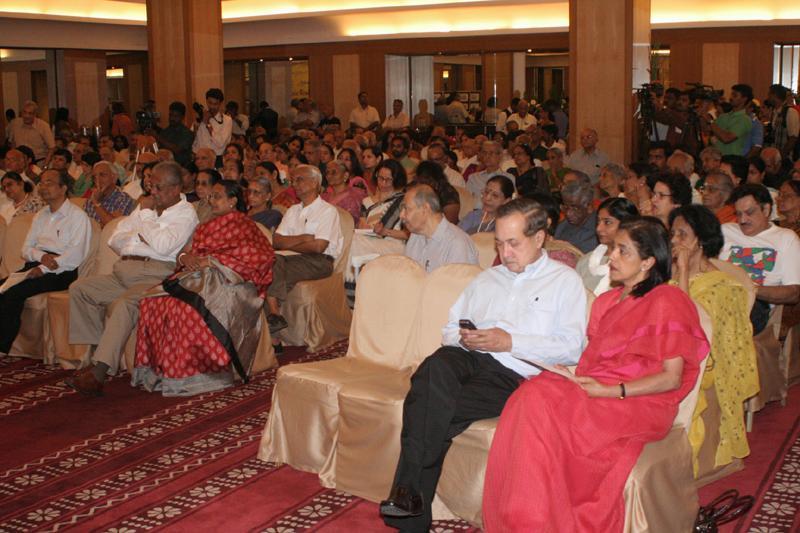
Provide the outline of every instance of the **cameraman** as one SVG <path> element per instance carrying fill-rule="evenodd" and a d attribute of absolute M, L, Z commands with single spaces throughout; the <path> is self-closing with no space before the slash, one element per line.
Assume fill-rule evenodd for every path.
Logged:
<path fill-rule="evenodd" d="M 714 137 L 710 144 L 719 149 L 723 155 L 732 155 L 745 156 L 745 144 L 749 137 L 752 126 L 752 121 L 746 111 L 747 106 L 753 98 L 753 91 L 751 86 L 744 84 L 736 84 L 731 89 L 730 103 L 732 107 L 731 111 L 723 114 L 713 122 L 705 120 L 705 126 Z"/>
<path fill-rule="evenodd" d="M 206 93 L 206 109 L 197 104 L 192 107 L 198 115 L 194 127 L 196 135 L 192 148 L 195 153 L 201 148 L 210 148 L 217 156 L 216 165 L 219 169 L 222 165 L 222 155 L 232 136 L 232 120 L 230 116 L 222 113 L 221 106 L 224 99 L 223 92 L 218 88 L 211 88 Z"/>
<path fill-rule="evenodd" d="M 688 91 L 681 91 L 675 88 L 668 88 L 666 94 L 664 107 L 656 106 L 655 119 L 658 123 L 667 125 L 666 140 L 672 150 L 680 148 L 692 154 L 698 154 L 699 145 L 698 132 L 690 110 L 690 95 Z M 655 106 L 657 101 L 654 97 L 653 102 Z"/>

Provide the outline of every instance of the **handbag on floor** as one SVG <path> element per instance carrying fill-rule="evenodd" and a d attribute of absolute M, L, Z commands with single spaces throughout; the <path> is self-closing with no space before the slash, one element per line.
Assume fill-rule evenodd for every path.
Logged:
<path fill-rule="evenodd" d="M 754 497 L 750 496 L 744 496 L 740 497 L 738 491 L 731 489 L 724 492 L 707 505 L 700 507 L 693 531 L 696 533 L 716 533 L 718 530 L 718 526 L 731 521 L 741 516 L 749 511 L 752 507 L 755 501 Z"/>

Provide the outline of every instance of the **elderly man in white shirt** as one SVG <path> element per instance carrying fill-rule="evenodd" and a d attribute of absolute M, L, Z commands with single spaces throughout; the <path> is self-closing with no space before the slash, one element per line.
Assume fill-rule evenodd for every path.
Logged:
<path fill-rule="evenodd" d="M 382 125 L 383 130 L 398 130 L 409 127 L 410 121 L 408 114 L 403 111 L 403 101 L 399 99 L 395 99 L 393 102 L 393 112 L 386 117 Z"/>
<path fill-rule="evenodd" d="M 465 290 L 450 310 L 448 324 L 443 328 L 442 346 L 422 363 L 411 378 L 411 387 L 404 404 L 400 457 L 390 497 L 379 505 L 386 523 L 401 530 L 427 531 L 431 522 L 431 502 L 450 441 L 475 421 L 499 416 L 506 401 L 523 380 L 539 374 L 542 365 L 573 365 L 579 360 L 587 326 L 585 290 L 575 270 L 549 258 L 542 248 L 546 237 L 547 214 L 537 202 L 521 197 L 499 208 L 496 223 L 495 238 L 502 265 L 481 272 Z"/>
<path fill-rule="evenodd" d="M 322 180 L 322 175 L 318 167 L 310 165 L 299 165 L 291 171 L 291 180 L 300 202 L 287 210 L 273 237 L 273 246 L 278 253 L 272 268 L 273 278 L 267 292 L 267 304 L 269 312 L 267 319 L 272 334 L 289 326 L 286 320 L 281 314 L 280 305 L 297 282 L 324 278 L 332 275 L 334 262 L 342 252 L 344 239 L 341 230 L 338 209 L 319 197 Z M 292 255 L 283 255 L 280 251 L 296 252 Z"/>
<path fill-rule="evenodd" d="M 222 156 L 226 147 L 231 142 L 233 123 L 231 116 L 223 114 L 221 106 L 224 99 L 224 93 L 219 88 L 211 88 L 206 93 L 206 107 L 203 111 L 202 119 L 195 122 L 194 128 L 195 132 L 195 139 L 191 150 L 196 154 L 200 148 L 209 148 L 213 150 L 216 156 L 216 168 L 222 168 Z"/>
<path fill-rule="evenodd" d="M 500 143 L 493 141 L 487 141 L 482 144 L 479 159 L 483 166 L 482 170 L 469 176 L 466 188 L 472 194 L 475 199 L 475 208 L 479 210 L 482 206 L 482 195 L 488 180 L 495 176 L 500 175 L 509 178 L 514 184 L 516 181 L 515 177 L 508 173 L 502 170 L 501 165 L 503 158 L 503 148 Z"/>
<path fill-rule="evenodd" d="M 77 278 L 77 269 L 88 254 L 91 241 L 91 223 L 84 212 L 67 199 L 70 179 L 66 171 L 50 169 L 43 172 L 38 190 L 41 197 L 47 204 L 35 217 L 23 245 L 22 255 L 26 262 L 17 275 L 25 278 L 0 294 L 0 353 L 8 353 L 21 325 L 20 318 L 26 299 L 37 294 L 67 289 Z M 0 285 L 7 281 L 0 279 Z"/>
<path fill-rule="evenodd" d="M 198 222 L 194 207 L 181 195 L 181 166 L 174 162 L 162 162 L 155 167 L 151 179 L 154 204 L 153 209 L 139 207 L 119 223 L 107 244 L 121 256 L 110 275 L 87 277 L 70 286 L 70 322 L 69 335 L 70 343 L 96 346 L 89 366 L 66 381 L 68 385 L 85 395 L 101 395 L 106 377 L 117 373 L 126 342 L 138 321 L 138 303 L 147 290 L 158 284 L 173 273 L 177 256 L 190 239 Z M 111 312 L 106 321 L 107 308 Z"/>
<path fill-rule="evenodd" d="M 517 106 L 517 112 L 507 118 L 506 125 L 510 122 L 514 122 L 518 124 L 520 131 L 527 131 L 529 128 L 537 125 L 537 119 L 532 114 L 528 113 L 529 106 L 528 102 L 524 100 L 520 100 Z"/>

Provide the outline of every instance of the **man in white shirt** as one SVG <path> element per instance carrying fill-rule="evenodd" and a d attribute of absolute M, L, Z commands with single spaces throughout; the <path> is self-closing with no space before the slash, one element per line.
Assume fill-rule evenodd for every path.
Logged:
<path fill-rule="evenodd" d="M 89 253 L 92 225 L 83 211 L 68 200 L 70 178 L 66 172 L 51 169 L 43 172 L 38 189 L 40 196 L 48 204 L 36 214 L 23 246 L 22 255 L 26 262 L 20 273 L 26 273 L 25 279 L 0 295 L 0 353 L 8 353 L 21 325 L 20 318 L 26 299 L 37 294 L 67 289 L 77 278 L 77 269 Z M 0 280 L 1 286 L 6 280 Z"/>
<path fill-rule="evenodd" d="M 420 264 L 429 273 L 444 264 L 457 263 L 478 264 L 477 249 L 469 236 L 457 226 L 449 222 L 443 215 L 439 197 L 429 185 L 411 186 L 406 193 L 401 206 L 400 217 L 405 227 L 411 234 L 406 244 L 405 255 Z"/>
<path fill-rule="evenodd" d="M 528 113 L 529 106 L 528 102 L 524 100 L 520 100 L 517 106 L 517 112 L 507 118 L 506 125 L 510 122 L 514 122 L 518 124 L 520 131 L 527 131 L 529 128 L 537 125 L 537 120 L 532 114 Z"/>
<path fill-rule="evenodd" d="M 138 320 L 138 303 L 148 289 L 159 284 L 174 271 L 177 255 L 190 239 L 198 222 L 194 207 L 181 196 L 182 174 L 180 165 L 174 162 L 161 162 L 154 168 L 151 178 L 154 205 L 152 209 L 139 207 L 118 224 L 108 243 L 111 248 L 120 255 L 111 274 L 80 279 L 70 287 L 70 343 L 96 346 L 89 366 L 67 380 L 68 385 L 85 395 L 101 395 L 105 378 L 117 374 L 125 345 Z M 110 312 L 106 321 L 107 308 Z"/>
<path fill-rule="evenodd" d="M 580 140 L 581 148 L 571 153 L 568 157 L 565 162 L 566 167 L 573 169 L 582 171 L 589 176 L 593 184 L 596 184 L 599 179 L 600 169 L 610 161 L 607 155 L 597 148 L 598 139 L 598 135 L 595 130 L 587 128 L 581 131 L 580 136 Z"/>
<path fill-rule="evenodd" d="M 270 332 L 274 333 L 289 326 L 281 314 L 280 305 L 297 282 L 324 278 L 332 275 L 334 262 L 342 252 L 344 240 L 341 230 L 338 209 L 319 197 L 322 180 L 322 175 L 318 167 L 310 165 L 299 165 L 291 171 L 291 180 L 300 202 L 287 210 L 273 237 L 273 246 L 276 251 L 296 251 L 295 255 L 276 254 L 272 269 L 273 279 L 267 292 L 268 320 Z"/>
<path fill-rule="evenodd" d="M 448 324 L 443 328 L 442 346 L 422 363 L 411 378 L 411 387 L 404 404 L 400 457 L 390 497 L 381 503 L 380 509 L 387 524 L 408 531 L 427 531 L 431 521 L 431 504 L 439 475 L 450 441 L 474 421 L 499 416 L 507 399 L 524 380 L 539 373 L 541 369 L 531 364 L 570 365 L 577 363 L 583 344 L 586 327 L 586 294 L 579 276 L 573 269 L 550 259 L 543 249 L 548 215 L 534 200 L 519 198 L 498 208 L 495 237 L 502 265 L 482 271 L 465 290 L 450 310 Z M 461 320 L 472 322 L 462 327 Z"/>
<path fill-rule="evenodd" d="M 444 174 L 450 184 L 455 187 L 466 188 L 466 183 L 461 174 L 449 166 L 449 159 L 446 154 L 444 145 L 438 143 L 436 144 L 432 144 L 428 149 L 428 160 L 437 163 L 443 168 Z"/>
<path fill-rule="evenodd" d="M 375 130 L 381 125 L 378 110 L 368 104 L 368 97 L 367 92 L 363 91 L 358 94 L 358 99 L 359 105 L 352 110 L 349 117 L 349 126 L 352 131 L 358 128 L 365 130 Z"/>
<path fill-rule="evenodd" d="M 200 148 L 211 148 L 217 157 L 215 168 L 222 168 L 222 156 L 225 149 L 231 141 L 233 120 L 230 116 L 222 113 L 221 106 L 224 99 L 224 93 L 219 88 L 211 88 L 206 93 L 206 107 L 203 111 L 202 119 L 195 122 L 194 129 L 196 133 L 192 148 L 193 152 L 197 153 Z"/>
<path fill-rule="evenodd" d="M 769 304 L 794 304 L 800 302 L 800 240 L 792 230 L 776 226 L 769 221 L 772 208 L 772 198 L 767 188 L 762 185 L 752 184 L 745 184 L 733 190 L 730 200 L 735 208 L 737 223 L 729 223 L 721 225 L 725 242 L 720 258 L 742 267 L 750 276 L 756 286 L 756 298 Z"/>
<path fill-rule="evenodd" d="M 397 130 L 409 127 L 410 121 L 408 114 L 403 111 L 403 101 L 399 99 L 395 99 L 393 102 L 393 110 L 392 114 L 388 115 L 384 121 L 382 126 L 384 130 Z"/>

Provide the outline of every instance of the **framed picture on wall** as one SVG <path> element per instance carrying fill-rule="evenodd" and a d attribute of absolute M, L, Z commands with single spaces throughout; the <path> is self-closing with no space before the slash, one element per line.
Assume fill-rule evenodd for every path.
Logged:
<path fill-rule="evenodd" d="M 480 93 L 478 92 L 471 92 L 469 96 L 469 102 L 471 103 L 475 102 L 476 103 L 480 103 Z"/>
<path fill-rule="evenodd" d="M 461 92 L 463 93 L 458 93 L 459 100 L 463 103 L 469 102 L 470 94 L 465 92 Z"/>

